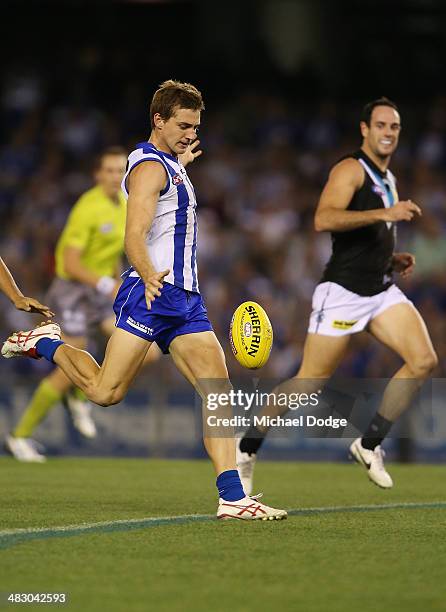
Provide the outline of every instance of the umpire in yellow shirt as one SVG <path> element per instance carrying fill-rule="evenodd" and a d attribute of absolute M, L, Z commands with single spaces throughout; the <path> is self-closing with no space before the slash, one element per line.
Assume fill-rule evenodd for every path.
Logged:
<path fill-rule="evenodd" d="M 121 189 L 121 181 L 125 172 L 127 157 L 126 151 L 120 147 L 112 147 L 105 150 L 98 159 L 95 176 L 96 185 L 81 196 L 72 209 L 56 247 L 56 276 L 49 289 L 47 300 L 63 330 L 63 339 L 70 344 L 79 348 L 85 348 L 92 329 L 99 327 L 108 338 L 113 332 L 115 319 L 112 306 L 115 295 L 120 284 L 121 260 L 123 255 L 126 214 L 126 202 Z M 6 447 L 18 460 L 40 462 L 45 460 L 45 456 L 38 452 L 30 437 L 37 426 L 55 404 L 64 399 L 73 419 L 75 427 L 86 437 L 95 437 L 96 429 L 90 415 L 90 407 L 80 391 L 72 389 L 72 383 L 57 366 L 54 371 L 41 381 L 18 425 L 6 440 Z"/>

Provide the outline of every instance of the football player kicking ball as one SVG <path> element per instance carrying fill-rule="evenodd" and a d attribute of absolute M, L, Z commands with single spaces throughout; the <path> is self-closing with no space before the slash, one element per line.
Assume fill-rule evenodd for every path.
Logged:
<path fill-rule="evenodd" d="M 333 252 L 320 284 L 316 287 L 301 367 L 296 377 L 284 383 L 281 392 L 315 392 L 332 376 L 346 351 L 351 335 L 365 329 L 378 340 L 398 354 L 404 363 L 387 385 L 380 408 L 361 438 L 356 439 L 350 447 L 351 455 L 365 468 L 371 481 L 383 488 L 393 487 L 392 478 L 385 469 L 381 444 L 396 420 L 407 409 L 418 390 L 437 364 L 437 358 L 424 322 L 414 306 L 393 282 L 392 272 L 400 273 L 404 277 L 410 276 L 416 260 L 410 253 L 394 253 L 396 222 L 410 221 L 422 211 L 411 201 L 399 201 L 394 178 L 388 169 L 391 157 L 397 146 L 401 125 L 397 106 L 385 97 L 368 104 L 364 108 L 360 126 L 363 139 L 361 149 L 347 156 L 333 167 L 321 196 L 315 217 L 316 231 L 332 232 Z M 267 433 L 267 429 L 252 426 L 240 441 L 237 450 L 237 461 L 246 493 L 251 491 L 256 455 Z M 283 406 L 272 405 L 265 408 L 260 416 L 276 416 L 284 413 Z"/>
<path fill-rule="evenodd" d="M 198 286 L 196 257 L 197 241 L 196 201 L 193 187 L 178 156 L 184 154 L 196 138 L 203 104 L 201 93 L 192 85 L 175 81 L 165 81 L 155 93 L 150 107 L 151 133 L 149 141 L 140 143 L 130 155 L 122 186 L 128 198 L 125 237 L 126 254 L 132 267 L 127 271 L 115 301 L 116 328 L 108 343 L 103 363 L 100 367 L 90 354 L 60 340 L 60 327 L 55 323 L 47 323 L 28 332 L 14 333 L 2 346 L 3 357 L 27 356 L 42 357 L 57 364 L 74 384 L 82 389 L 90 400 L 102 406 L 108 406 L 120 402 L 141 367 L 151 343 L 155 341 L 162 351 L 171 355 L 179 371 L 193 384 L 205 402 L 208 393 L 229 391 L 230 386 L 223 351 L 212 329 Z M 204 443 L 216 471 L 219 496 L 217 518 L 250 520 L 286 518 L 287 512 L 267 506 L 245 495 L 235 463 L 235 438 L 204 436 Z"/>

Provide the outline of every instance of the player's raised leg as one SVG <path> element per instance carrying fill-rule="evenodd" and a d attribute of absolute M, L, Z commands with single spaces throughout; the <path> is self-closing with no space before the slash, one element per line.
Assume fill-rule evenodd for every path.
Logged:
<path fill-rule="evenodd" d="M 101 368 L 90 354 L 65 344 L 56 349 L 54 360 L 76 386 L 80 387 L 91 401 L 103 406 L 113 405 L 121 401 L 141 367 L 151 343 L 120 328 L 116 328 L 108 343 L 103 363 Z"/>
<path fill-rule="evenodd" d="M 217 517 L 223 519 L 233 518 L 246 520 L 271 519 L 284 519 L 287 515 L 285 511 L 271 508 L 245 495 L 236 466 L 235 453 L 235 441 L 232 430 L 228 428 L 223 433 L 220 429 L 217 437 L 208 434 L 204 436 L 204 444 L 214 466 L 217 476 L 217 486 L 220 498 Z M 228 393 L 231 389 L 223 351 L 213 331 L 180 335 L 174 338 L 170 345 L 169 350 L 178 369 L 194 386 L 203 400 L 203 414 L 206 419 L 206 399 L 210 393 L 215 394 Z M 222 408 L 221 414 L 227 410 Z"/>
<path fill-rule="evenodd" d="M 332 375 L 338 366 L 344 355 L 350 339 L 350 335 L 330 336 L 312 333 L 308 333 L 305 342 L 302 364 L 296 376 L 281 384 L 273 390 L 273 396 L 277 397 L 282 394 L 299 393 L 311 394 L 321 388 Z M 237 443 L 237 464 L 245 491 L 250 494 L 252 490 L 255 464 L 258 452 L 268 432 L 268 426 L 252 425 Z M 259 416 L 266 416 L 271 418 L 282 415 L 288 411 L 287 407 L 271 402 L 261 412 Z"/>
<path fill-rule="evenodd" d="M 378 340 L 393 350 L 404 360 L 404 364 L 388 383 L 379 409 L 362 437 L 354 441 L 350 450 L 355 459 L 367 469 L 369 478 L 382 488 L 389 488 L 394 485 L 384 466 L 381 444 L 394 423 L 409 406 L 421 386 L 436 366 L 438 361 L 424 321 L 414 306 L 408 303 L 400 303 L 392 306 L 382 312 L 371 321 L 369 331 Z"/>
<path fill-rule="evenodd" d="M 11 335 L 2 347 L 2 355 L 7 358 L 19 356 L 25 356 L 37 358 L 43 357 L 49 361 L 59 366 L 71 382 L 82 390 L 91 401 L 103 406 L 115 404 L 121 401 L 131 383 L 140 369 L 151 343 L 120 328 L 116 328 L 107 345 L 105 357 L 101 367 L 88 352 L 65 343 L 60 338 L 61 334 L 59 326 L 55 323 L 48 323 L 27 332 L 17 332 Z"/>
<path fill-rule="evenodd" d="M 93 420 L 91 416 L 92 407 L 84 392 L 80 389 L 72 386 L 69 380 L 70 391 L 64 398 L 71 417 L 76 428 L 86 437 L 94 437 L 96 434 L 96 428 Z M 100 324 L 100 328 L 103 334 L 109 339 L 115 332 L 115 317 L 111 316 L 103 320 Z M 161 354 L 156 344 L 152 343 L 146 353 L 143 363 L 144 366 L 155 362 L 159 359 Z M 67 343 L 78 348 L 82 348 L 76 343 L 64 338 Z M 55 371 L 59 373 L 59 377 L 61 376 L 68 380 L 59 368 Z"/>

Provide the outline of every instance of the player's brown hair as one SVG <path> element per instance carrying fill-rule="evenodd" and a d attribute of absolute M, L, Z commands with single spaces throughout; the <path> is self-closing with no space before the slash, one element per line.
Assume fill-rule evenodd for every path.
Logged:
<path fill-rule="evenodd" d="M 174 80 L 165 80 L 159 87 L 152 99 L 150 107 L 150 114 L 151 128 L 154 129 L 154 115 L 158 112 L 165 121 L 174 115 L 175 107 L 202 111 L 205 107 L 203 101 L 201 92 L 193 85 Z"/>
<path fill-rule="evenodd" d="M 366 104 L 362 109 L 360 121 L 366 123 L 370 128 L 370 123 L 372 114 L 374 109 L 379 106 L 387 106 L 392 108 L 399 112 L 397 105 L 387 97 L 381 97 Z"/>
<path fill-rule="evenodd" d="M 101 167 L 103 159 L 107 156 L 112 155 L 119 156 L 123 156 L 127 159 L 128 153 L 124 147 L 117 145 L 114 146 L 110 146 L 105 148 L 97 155 L 95 159 L 94 166 L 95 171 L 99 170 Z"/>

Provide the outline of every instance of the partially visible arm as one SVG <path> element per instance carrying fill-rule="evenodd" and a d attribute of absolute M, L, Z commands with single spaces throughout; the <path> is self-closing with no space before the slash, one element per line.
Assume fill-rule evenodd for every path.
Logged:
<path fill-rule="evenodd" d="M 125 236 L 125 248 L 128 259 L 140 276 L 146 286 L 146 302 L 150 310 L 150 302 L 160 295 L 159 290 L 162 286 L 162 280 L 170 271 L 156 271 L 149 257 L 146 246 L 146 236 L 149 231 L 154 219 L 159 195 L 166 183 L 166 171 L 160 163 L 153 161 L 148 161 L 137 166 L 131 173 L 129 177 L 129 196 L 127 204 L 127 212 Z"/>
<path fill-rule="evenodd" d="M 85 202 L 81 199 L 74 207 L 69 217 L 64 230 L 64 234 L 65 246 L 62 254 L 64 271 L 70 279 L 95 288 L 103 294 L 113 299 L 119 286 L 115 278 L 108 276 L 101 276 L 87 268 L 82 261 L 82 256 L 87 246 L 91 231 L 91 212 L 90 207 L 85 207 Z"/>
<path fill-rule="evenodd" d="M 95 287 L 100 279 L 100 276 L 91 271 L 82 264 L 82 259 L 83 249 L 75 246 L 66 246 L 63 253 L 64 267 L 66 274 L 73 280 Z"/>
<path fill-rule="evenodd" d="M 0 289 L 7 296 L 17 309 L 32 312 L 40 313 L 47 317 L 53 316 L 54 314 L 48 307 L 42 304 L 33 298 L 31 298 L 24 296 L 17 286 L 9 270 L 3 260 L 0 257 Z"/>
<path fill-rule="evenodd" d="M 91 271 L 83 265 L 81 260 L 83 249 L 72 246 L 65 247 L 63 255 L 64 259 L 64 270 L 71 279 L 93 287 L 103 294 L 107 296 L 111 299 L 114 299 L 121 283 L 120 280 L 113 277 L 101 276 Z"/>
<path fill-rule="evenodd" d="M 0 289 L 10 300 L 13 304 L 20 298 L 24 298 L 23 293 L 19 289 L 14 280 L 9 270 L 3 260 L 0 257 Z"/>
<path fill-rule="evenodd" d="M 421 209 L 410 200 L 398 202 L 389 208 L 383 208 L 364 211 L 349 211 L 347 208 L 357 190 L 364 184 L 364 171 L 358 161 L 351 158 L 342 161 L 334 167 L 324 188 L 315 215 L 315 230 L 319 232 L 323 231 L 340 232 L 353 230 L 380 222 L 389 222 L 408 221 L 412 220 L 415 214 L 421 216 Z"/>

